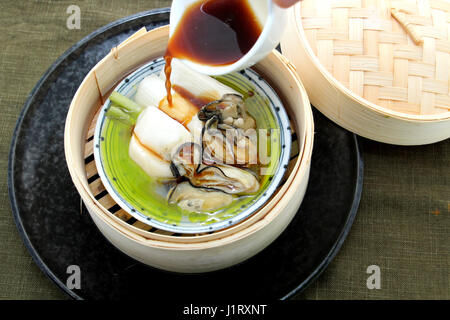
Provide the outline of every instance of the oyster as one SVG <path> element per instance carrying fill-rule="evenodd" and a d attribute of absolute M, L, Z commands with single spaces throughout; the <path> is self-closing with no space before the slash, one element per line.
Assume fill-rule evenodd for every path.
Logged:
<path fill-rule="evenodd" d="M 205 122 L 202 139 L 204 147 L 204 160 L 209 163 L 221 163 L 247 165 L 258 163 L 257 153 L 257 149 L 256 124 L 255 120 L 246 112 L 244 101 L 240 95 L 232 94 L 226 94 L 219 100 L 209 103 L 202 108 L 197 115 L 199 120 Z"/>
<path fill-rule="evenodd" d="M 214 166 L 201 166 L 197 173 L 190 179 L 191 183 L 196 186 L 200 186 L 204 188 L 219 190 L 231 194 L 248 194 L 255 193 L 259 188 L 259 182 L 253 174 L 246 170 L 231 166 L 225 165 L 218 165 Z"/>
<path fill-rule="evenodd" d="M 232 127 L 228 130 L 226 135 L 223 134 L 221 130 L 218 129 L 219 122 L 219 118 L 215 115 L 205 123 L 202 139 L 203 144 L 204 148 L 203 153 L 203 160 L 207 163 L 211 164 L 216 163 L 235 163 L 234 141 L 233 137 L 229 137 L 234 134 L 234 128 Z"/>
<path fill-rule="evenodd" d="M 244 100 L 240 95 L 234 94 L 226 94 L 220 99 L 207 104 L 199 111 L 198 118 L 202 121 L 206 122 L 213 117 L 215 116 L 219 119 L 219 124 L 223 124 L 244 130 L 256 128 L 256 122 L 246 111 Z"/>
<path fill-rule="evenodd" d="M 233 199 L 233 196 L 219 191 L 213 191 L 195 187 L 187 182 L 182 182 L 174 187 L 168 195 L 168 203 L 172 204 L 176 204 L 183 209 L 188 211 L 200 213 L 207 211 L 215 211 L 232 203 Z"/>
<path fill-rule="evenodd" d="M 239 168 L 227 165 L 207 165 L 203 164 L 198 151 L 201 147 L 193 143 L 186 143 L 179 148 L 178 152 L 174 154 L 171 164 L 171 168 L 174 175 L 177 178 L 182 176 L 187 178 L 193 186 L 213 190 L 218 190 L 230 194 L 250 194 L 256 192 L 259 188 L 259 183 L 256 177 L 249 171 Z"/>

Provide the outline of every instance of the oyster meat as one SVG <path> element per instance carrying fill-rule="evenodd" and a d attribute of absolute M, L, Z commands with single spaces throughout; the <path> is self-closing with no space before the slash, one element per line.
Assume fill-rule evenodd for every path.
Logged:
<path fill-rule="evenodd" d="M 207 190 L 203 188 L 196 188 L 186 181 L 178 184 L 170 191 L 168 198 L 168 202 L 171 204 L 177 204 L 181 208 L 188 211 L 200 213 L 207 211 L 215 211 L 232 203 L 233 199 L 233 196 L 225 193 L 224 192 Z"/>

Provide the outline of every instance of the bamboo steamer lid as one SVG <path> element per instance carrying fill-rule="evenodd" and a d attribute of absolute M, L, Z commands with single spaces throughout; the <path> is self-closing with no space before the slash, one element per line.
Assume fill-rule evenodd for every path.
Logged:
<path fill-rule="evenodd" d="M 431 143 L 450 138 L 450 0 L 404 0 L 400 1 L 378 0 L 303 0 L 291 10 L 289 26 L 282 42 L 282 51 L 291 60 L 305 85 L 312 104 L 328 117 L 345 128 L 367 138 L 392 144 L 411 145 Z"/>

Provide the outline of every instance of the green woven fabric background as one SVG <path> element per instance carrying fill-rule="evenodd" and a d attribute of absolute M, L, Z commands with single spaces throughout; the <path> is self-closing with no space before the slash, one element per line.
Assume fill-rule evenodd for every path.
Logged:
<path fill-rule="evenodd" d="M 295 298 L 304 299 L 450 299 L 450 140 L 428 146 L 414 147 L 397 147 L 364 140 L 365 169 L 363 194 L 358 214 L 348 238 L 336 258 L 318 280 Z M 119 18 L 153 8 L 170 6 L 170 1 L 143 0 L 23 1 L 1 0 L 0 5 L 0 138 L 0 299 L 64 299 L 68 298 L 36 267 L 22 242 L 13 221 L 7 191 L 7 161 L 11 137 L 16 120 L 28 95 L 41 76 L 60 55 L 79 40 L 98 28 Z M 81 30 L 69 30 L 66 26 L 66 9 L 71 3 L 81 7 Z M 381 290 L 369 290 L 366 286 L 366 270 L 369 265 L 378 265 L 381 270 Z"/>

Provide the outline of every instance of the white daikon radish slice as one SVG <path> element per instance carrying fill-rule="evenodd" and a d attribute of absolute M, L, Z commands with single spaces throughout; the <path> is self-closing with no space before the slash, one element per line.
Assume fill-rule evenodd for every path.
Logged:
<path fill-rule="evenodd" d="M 172 118 L 176 120 L 183 125 L 187 125 L 196 114 L 198 113 L 199 109 L 188 100 L 183 97 L 179 94 L 175 92 L 172 96 L 172 105 L 169 105 L 166 98 L 165 98 L 160 102 L 159 109 L 164 112 Z"/>
<path fill-rule="evenodd" d="M 152 74 L 142 80 L 138 87 L 137 91 L 134 98 L 135 102 L 144 107 L 153 106 L 158 106 L 161 100 L 166 97 L 166 92 L 165 83 L 157 74 Z"/>
<path fill-rule="evenodd" d="M 162 159 L 162 158 L 140 144 L 137 138 L 133 135 L 130 142 L 129 149 L 129 154 L 130 158 L 134 161 L 150 176 L 156 178 L 174 178 L 170 168 L 170 163 Z"/>
<path fill-rule="evenodd" d="M 198 144 L 201 145 L 202 138 L 203 122 L 200 120 L 199 119 L 197 115 L 195 115 L 188 124 L 187 127 L 193 137 L 193 141 Z"/>
<path fill-rule="evenodd" d="M 182 143 L 190 142 L 192 138 L 190 132 L 185 127 L 175 120 L 170 117 L 162 111 L 155 107 L 149 105 L 139 116 L 134 131 L 141 144 L 150 149 L 166 160 L 170 160 L 172 154 Z"/>
<path fill-rule="evenodd" d="M 172 59 L 172 71 L 170 79 L 173 86 L 176 85 L 181 87 L 188 91 L 195 96 L 200 97 L 208 98 L 212 100 L 219 100 L 224 94 L 231 93 L 241 95 L 234 90 L 211 77 L 194 71 L 186 66 L 177 59 Z M 164 69 L 160 75 L 160 77 L 164 82 L 165 80 Z"/>
<path fill-rule="evenodd" d="M 154 74 L 143 79 L 138 87 L 135 97 L 135 102 L 144 107 L 151 106 L 156 106 L 158 107 L 172 118 L 183 124 L 186 124 L 190 122 L 192 117 L 198 112 L 198 108 L 195 106 L 188 100 L 184 98 L 174 91 L 172 89 L 172 106 L 167 105 L 165 82 L 161 78 Z"/>

